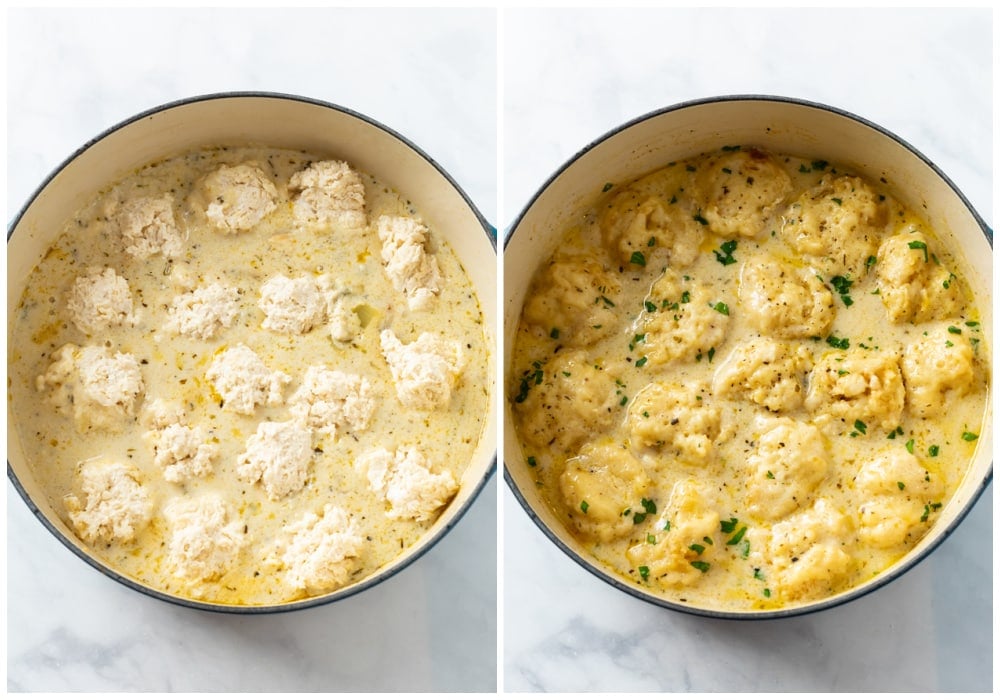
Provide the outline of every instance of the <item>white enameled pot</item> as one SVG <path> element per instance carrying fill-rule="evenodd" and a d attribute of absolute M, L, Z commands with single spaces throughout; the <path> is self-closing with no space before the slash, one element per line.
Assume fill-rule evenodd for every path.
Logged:
<path fill-rule="evenodd" d="M 422 215 L 451 246 L 471 278 L 479 297 L 490 349 L 498 326 L 496 307 L 497 287 L 495 233 L 456 182 L 429 156 L 403 136 L 369 118 L 345 108 L 304 97 L 272 93 L 223 93 L 196 97 L 156 107 L 108 129 L 75 152 L 40 185 L 8 229 L 7 318 L 12 318 L 30 272 L 49 248 L 65 222 L 103 187 L 154 160 L 203 146 L 256 145 L 313 151 L 346 161 L 362 171 L 371 173 L 419 205 Z M 496 401 L 491 399 L 480 440 L 471 463 L 463 474 L 459 492 L 428 531 L 414 545 L 368 577 L 334 592 L 285 604 L 255 607 L 222 605 L 187 599 L 160 592 L 111 568 L 96 558 L 49 505 L 25 460 L 18 428 L 8 402 L 8 477 L 44 526 L 81 559 L 123 584 L 157 598 L 201 609 L 229 612 L 278 612 L 332 602 L 363 591 L 389 578 L 420 557 L 449 532 L 473 502 L 496 467 Z M 488 394 L 495 397 L 495 362 L 491 353 Z"/>
<path fill-rule="evenodd" d="M 979 300 L 985 340 L 992 338 L 992 232 L 949 178 L 911 145 L 871 122 L 833 107 L 788 98 L 750 95 L 717 97 L 675 105 L 638 118 L 606 134 L 580 151 L 545 182 L 512 224 L 504 243 L 504 364 L 509 398 L 512 347 L 527 288 L 538 264 L 550 256 L 561 233 L 599 197 L 605 182 L 624 183 L 678 160 L 734 144 L 754 145 L 765 150 L 840 163 L 875 181 L 882 181 L 896 196 L 925 217 L 930 225 L 964 256 L 969 282 Z M 829 608 L 857 598 L 897 578 L 933 551 L 962 521 L 992 478 L 992 415 L 988 407 L 974 460 L 956 493 L 921 542 L 893 566 L 862 585 L 829 598 L 783 609 L 744 612 L 701 608 L 659 596 L 606 568 L 581 546 L 543 502 L 517 440 L 509 400 L 505 402 L 504 429 L 505 480 L 534 522 L 557 546 L 589 572 L 629 594 L 663 607 L 707 616 L 744 619 L 786 617 Z"/>

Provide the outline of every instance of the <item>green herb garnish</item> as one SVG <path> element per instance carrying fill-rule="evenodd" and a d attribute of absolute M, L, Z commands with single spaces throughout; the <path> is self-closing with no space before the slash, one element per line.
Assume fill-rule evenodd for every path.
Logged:
<path fill-rule="evenodd" d="M 929 261 L 927 246 L 925 242 L 921 241 L 911 241 L 907 244 L 910 249 L 923 250 L 924 258 L 925 263 Z"/>
<path fill-rule="evenodd" d="M 732 253 L 736 250 L 738 242 L 734 240 L 723 242 L 720 246 L 721 252 L 718 250 L 712 250 L 718 262 L 725 266 L 736 263 L 737 262 Z"/>
<path fill-rule="evenodd" d="M 747 532 L 747 527 L 743 526 L 728 540 L 726 542 L 727 545 L 735 545 L 739 543 Z"/>

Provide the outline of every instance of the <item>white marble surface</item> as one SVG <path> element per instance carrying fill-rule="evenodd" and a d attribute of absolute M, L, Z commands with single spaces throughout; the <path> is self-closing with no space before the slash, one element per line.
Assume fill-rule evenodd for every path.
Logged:
<path fill-rule="evenodd" d="M 437 160 L 465 190 L 489 221 L 496 221 L 496 12 L 492 10 L 238 10 L 15 10 L 7 14 L 7 220 L 51 170 L 87 140 L 122 119 L 167 101 L 209 92 L 259 90 L 299 94 L 348 106 L 401 132 Z M 279 616 L 233 616 L 200 612 L 153 600 L 111 581 L 76 558 L 51 537 L 7 483 L 7 688 L 11 691 L 493 691 L 497 683 L 496 550 L 497 480 L 494 476 L 456 528 L 430 552 L 381 586 L 331 605 Z"/>
<path fill-rule="evenodd" d="M 992 17 L 989 11 L 801 10 L 607 10 L 541 11 L 522 9 L 503 12 L 503 223 L 507 227 L 542 182 L 579 149 L 621 123 L 658 108 L 705 96 L 753 93 L 792 96 L 834 105 L 870 119 L 909 141 L 945 171 L 992 226 Z M 616 590 L 584 571 L 545 538 L 505 487 L 503 501 L 503 678 L 505 691 L 849 691 L 988 690 L 992 688 L 992 567 L 993 491 L 991 486 L 953 537 L 907 575 L 878 592 L 846 606 L 805 617 L 756 623 L 710 620 L 656 608 Z"/>

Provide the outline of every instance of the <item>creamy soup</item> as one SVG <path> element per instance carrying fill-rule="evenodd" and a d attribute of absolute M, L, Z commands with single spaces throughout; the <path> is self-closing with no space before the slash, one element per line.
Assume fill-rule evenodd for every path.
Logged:
<path fill-rule="evenodd" d="M 366 578 L 415 544 L 453 497 L 482 432 L 488 401 L 488 348 L 479 301 L 462 265 L 414 204 L 372 176 L 321 154 L 250 147 L 197 150 L 150 164 L 104 190 L 72 219 L 33 272 L 9 332 L 9 399 L 28 461 L 54 508 L 96 558 L 153 589 L 186 598 L 236 605 L 268 605 L 325 593 Z"/>
<path fill-rule="evenodd" d="M 988 397 L 989 353 L 976 301 L 963 277 L 964 263 L 884 182 L 872 182 L 832 163 L 763 152 L 749 146 L 735 146 L 675 163 L 630 183 L 608 183 L 584 218 L 567 227 L 553 253 L 535 272 L 517 329 L 507 390 L 522 451 L 544 501 L 586 550 L 613 571 L 658 596 L 703 607 L 732 610 L 770 609 L 818 600 L 863 583 L 895 562 L 921 540 L 959 484 L 976 448 Z"/>

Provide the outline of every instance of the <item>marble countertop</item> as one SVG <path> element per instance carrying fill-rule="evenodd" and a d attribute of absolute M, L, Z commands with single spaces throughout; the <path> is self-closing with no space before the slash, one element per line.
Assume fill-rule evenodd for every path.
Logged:
<path fill-rule="evenodd" d="M 513 10 L 503 13 L 503 219 L 507 227 L 545 179 L 581 148 L 626 121 L 659 108 L 696 98 L 749 93 L 796 97 L 839 107 L 878 123 L 911 143 L 945 171 L 992 226 L 992 17 L 989 11 L 730 9 L 691 10 Z M 747 622 L 706 619 L 660 609 L 610 587 L 572 562 L 530 521 L 506 487 L 503 496 L 503 675 L 505 691 L 881 691 L 990 690 L 993 676 L 992 608 L 993 488 L 989 487 L 963 524 L 937 551 L 899 580 L 858 601 L 825 612 L 786 620 Z"/>
<path fill-rule="evenodd" d="M 290 10 L 236 8 L 211 10 L 11 10 L 7 16 L 7 217 L 9 221 L 46 175 L 87 140 L 123 119 L 160 104 L 193 95 L 232 91 L 270 91 L 302 95 L 353 108 L 401 133 L 433 157 L 459 183 L 489 221 L 496 222 L 496 10 L 489 9 L 455 11 L 330 9 Z M 154 600 L 115 583 L 82 562 L 51 537 L 7 483 L 7 690 L 14 691 L 494 691 L 497 685 L 497 563 L 496 530 L 499 479 L 494 475 L 454 530 L 427 554 L 382 585 L 331 605 L 280 615 L 244 616 L 206 613 Z"/>

